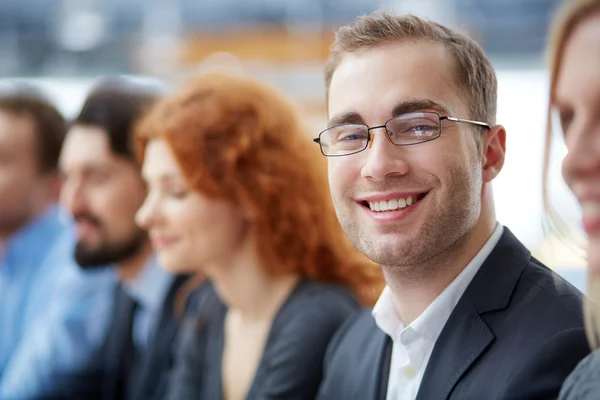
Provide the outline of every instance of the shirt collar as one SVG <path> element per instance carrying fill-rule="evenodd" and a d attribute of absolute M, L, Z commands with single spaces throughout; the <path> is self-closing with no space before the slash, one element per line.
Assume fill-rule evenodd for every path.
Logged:
<path fill-rule="evenodd" d="M 152 256 L 143 269 L 135 279 L 123 283 L 123 288 L 128 295 L 137 301 L 142 308 L 148 310 L 159 310 L 163 304 L 168 291 L 174 279 L 174 276 L 161 267 L 156 260 L 156 256 Z"/>
<path fill-rule="evenodd" d="M 381 294 L 372 311 L 372 314 L 379 328 L 390 337 L 394 338 L 398 329 L 404 328 L 404 325 L 397 312 L 393 303 L 393 299 L 390 287 L 386 285 Z"/>
<path fill-rule="evenodd" d="M 486 243 L 464 269 L 438 297 L 428 306 L 426 310 L 409 325 L 415 331 L 420 335 L 432 341 L 436 341 L 456 305 L 473 278 L 501 238 L 503 231 L 503 225 L 497 224 L 494 231 Z M 391 289 L 387 285 L 383 291 L 373 309 L 372 314 L 379 328 L 394 340 L 398 332 L 407 327 L 400 318 L 394 305 Z"/>

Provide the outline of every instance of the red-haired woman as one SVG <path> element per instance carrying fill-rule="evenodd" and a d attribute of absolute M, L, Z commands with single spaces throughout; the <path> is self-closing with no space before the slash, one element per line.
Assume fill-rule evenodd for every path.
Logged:
<path fill-rule="evenodd" d="M 194 300 L 198 321 L 186 326 L 169 391 L 170 399 L 314 399 L 320 382 L 324 353 L 335 331 L 362 304 L 371 306 L 383 286 L 379 269 L 363 258 L 349 245 L 338 223 L 331 203 L 323 161 L 312 146 L 292 106 L 275 91 L 248 78 L 216 74 L 195 77 L 177 94 L 158 103 L 138 126 L 137 137 L 149 194 L 137 217 L 138 223 L 148 230 L 162 266 L 176 272 L 197 272 L 208 276 L 215 291 Z"/>

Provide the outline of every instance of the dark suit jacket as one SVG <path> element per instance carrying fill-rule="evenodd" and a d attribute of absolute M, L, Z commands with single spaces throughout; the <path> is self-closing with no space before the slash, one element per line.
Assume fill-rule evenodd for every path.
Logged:
<path fill-rule="evenodd" d="M 59 385 L 59 393 L 48 398 L 56 399 L 81 400 L 158 400 L 163 398 L 170 369 L 172 365 L 173 346 L 182 318 L 175 315 L 174 302 L 178 290 L 188 277 L 178 275 L 171 286 L 163 304 L 157 328 L 154 334 L 154 338 L 144 356 L 142 365 L 137 368 L 136 379 L 132 380 L 133 386 L 126 387 L 122 391 L 124 375 L 126 340 L 121 327 L 127 317 L 126 302 L 121 290 L 117 290 L 115 304 L 114 319 L 104 344 L 99 353 L 94 358 L 87 369 L 66 378 Z"/>
<path fill-rule="evenodd" d="M 329 342 L 339 327 L 359 309 L 359 303 L 345 288 L 335 285 L 303 280 L 295 288 L 279 310 L 274 320 L 252 383 L 246 396 L 247 400 L 314 400 L 322 377 L 323 360 Z M 175 370 L 169 383 L 168 400 L 219 400 L 223 398 L 221 378 L 221 364 L 224 342 L 224 323 L 227 310 L 214 293 L 198 300 L 199 312 L 192 312 L 181 331 L 181 344 L 178 349 Z"/>
<path fill-rule="evenodd" d="M 565 378 L 590 350 L 584 333 L 580 292 L 531 256 L 525 248 L 506 227 L 500 241 L 480 269 L 457 304 L 435 344 L 417 395 L 417 400 L 441 399 L 482 400 L 508 399 L 515 400 L 555 399 Z M 337 333 L 328 350 L 324 380 L 319 393 L 319 400 L 384 400 L 386 396 L 392 345 L 391 339 L 377 327 L 369 311 L 364 311 L 350 321 Z"/>
<path fill-rule="evenodd" d="M 174 315 L 174 300 L 178 290 L 188 277 L 185 276 L 177 276 L 168 292 L 163 305 L 158 326 L 154 334 L 154 338 L 143 358 L 143 364 L 138 367 L 137 376 L 133 383 L 134 387 L 126 387 L 129 396 L 119 390 L 120 381 L 124 375 L 125 340 L 116 329 L 111 329 L 103 356 L 104 373 L 102 389 L 103 393 L 102 400 L 142 400 L 161 399 L 164 393 L 168 373 L 171 367 L 173 350 L 172 345 L 174 341 L 181 321 Z M 119 324 L 118 318 L 114 321 Z"/>

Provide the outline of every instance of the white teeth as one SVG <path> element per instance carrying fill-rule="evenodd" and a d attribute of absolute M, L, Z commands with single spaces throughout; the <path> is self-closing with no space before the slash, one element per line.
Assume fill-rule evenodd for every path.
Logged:
<path fill-rule="evenodd" d="M 404 199 L 405 198 L 394 199 L 387 201 L 369 202 L 369 206 L 372 211 L 380 212 L 387 211 L 391 211 L 404 208 L 410 206 L 414 203 L 412 195 Z"/>

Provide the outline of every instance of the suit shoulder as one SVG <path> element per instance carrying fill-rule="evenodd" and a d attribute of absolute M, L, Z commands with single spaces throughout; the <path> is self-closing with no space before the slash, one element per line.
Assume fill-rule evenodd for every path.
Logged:
<path fill-rule="evenodd" d="M 377 368 L 379 358 L 386 345 L 391 339 L 382 331 L 378 328 L 371 314 L 371 310 L 362 309 L 346 321 L 337 331 L 330 344 L 326 358 L 327 370 L 326 375 L 330 384 L 337 382 L 352 382 L 351 376 L 358 376 L 373 368 Z"/>
<path fill-rule="evenodd" d="M 386 337 L 385 333 L 378 328 L 371 314 L 371 309 L 361 309 L 345 321 L 336 334 L 337 350 L 343 353 L 349 351 L 354 352 L 358 349 L 362 353 L 365 348 L 371 343 L 373 338 L 381 336 Z"/>
<path fill-rule="evenodd" d="M 530 290 L 538 290 L 541 297 L 546 301 L 564 311 L 570 311 L 581 314 L 582 300 L 583 296 L 581 292 L 557 273 L 553 271 L 536 259 L 532 257 L 525 269 L 522 276 L 522 285 L 529 287 Z"/>
<path fill-rule="evenodd" d="M 498 333 L 515 326 L 519 326 L 520 331 L 537 332 L 532 337 L 539 337 L 539 335 L 547 335 L 552 336 L 568 330 L 574 329 L 583 332 L 583 313 L 582 294 L 564 279 L 536 260 L 532 258 L 527 261 L 516 280 L 515 285 L 510 287 L 510 291 L 505 293 L 493 286 L 501 283 L 488 283 L 488 289 L 495 292 L 497 297 L 506 298 L 506 304 L 503 299 L 495 304 L 501 306 L 490 313 L 485 312 L 482 316 L 494 332 Z M 476 301 L 483 302 L 490 298 L 480 298 Z"/>

